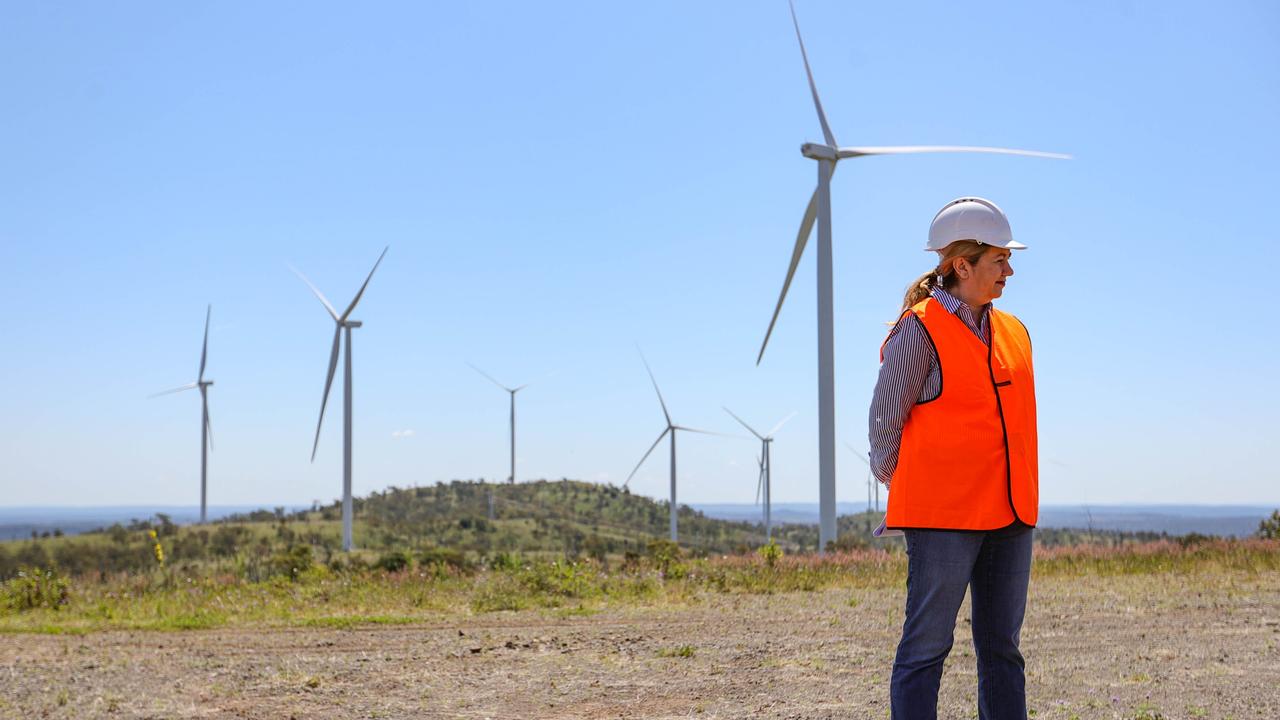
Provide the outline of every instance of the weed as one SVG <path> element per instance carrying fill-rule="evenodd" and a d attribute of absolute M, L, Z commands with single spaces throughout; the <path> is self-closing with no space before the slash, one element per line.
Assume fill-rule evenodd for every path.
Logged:
<path fill-rule="evenodd" d="M 69 600 L 68 582 L 51 569 L 45 570 L 38 568 L 25 568 L 18 571 L 17 576 L 0 584 L 0 610 L 26 611 L 44 608 L 56 610 L 67 604 Z"/>
<path fill-rule="evenodd" d="M 662 648 L 657 651 L 657 656 L 667 658 L 690 658 L 694 657 L 696 650 L 694 646 L 690 645 L 682 645 L 672 648 Z"/>
<path fill-rule="evenodd" d="M 778 546 L 774 540 L 770 539 L 768 543 L 760 548 L 757 552 L 764 559 L 765 563 L 770 570 L 774 569 L 778 561 L 783 555 L 782 549 Z"/>
<path fill-rule="evenodd" d="M 1133 720 L 1165 720 L 1163 713 L 1156 707 L 1145 701 L 1135 708 L 1135 714 Z"/>

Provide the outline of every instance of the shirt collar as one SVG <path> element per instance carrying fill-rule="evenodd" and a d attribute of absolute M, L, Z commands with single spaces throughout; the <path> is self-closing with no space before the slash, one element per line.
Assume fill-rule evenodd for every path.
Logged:
<path fill-rule="evenodd" d="M 965 303 L 948 292 L 940 285 L 937 285 L 932 288 L 931 293 L 932 297 L 938 301 L 947 311 L 954 315 L 958 313 L 962 307 L 976 318 L 984 316 L 987 310 L 992 307 L 991 302 L 977 309 L 971 308 Z"/>

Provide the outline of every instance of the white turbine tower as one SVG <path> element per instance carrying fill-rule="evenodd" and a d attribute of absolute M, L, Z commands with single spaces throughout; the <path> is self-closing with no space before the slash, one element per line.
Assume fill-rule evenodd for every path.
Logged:
<path fill-rule="evenodd" d="M 818 162 L 817 186 L 811 197 L 802 220 L 782 289 L 757 359 L 759 365 L 815 221 L 818 225 L 817 274 L 818 352 L 820 551 L 824 551 L 827 543 L 836 539 L 834 352 L 834 340 L 830 179 L 839 160 L 864 156 L 948 152 L 992 153 L 1062 159 L 1070 157 L 1062 154 L 989 147 L 949 146 L 839 147 L 832 133 L 819 98 L 792 3 L 791 12 L 812 96 L 825 143 L 804 143 L 801 148 L 802 155 Z"/>
<path fill-rule="evenodd" d="M 315 459 L 328 396 L 336 370 L 341 342 L 344 337 L 346 345 L 344 369 L 344 435 L 342 512 L 343 532 L 343 551 L 352 550 L 352 519 L 353 515 L 352 484 L 352 358 L 351 329 L 362 327 L 362 322 L 348 319 L 359 302 L 373 275 L 388 250 L 389 246 L 384 249 L 361 287 L 345 311 L 340 316 L 319 290 L 300 271 L 293 270 L 312 290 L 335 322 L 335 331 L 311 460 Z"/>
<path fill-rule="evenodd" d="M 467 362 L 469 366 L 478 373 L 505 391 L 510 394 L 510 468 L 509 483 L 514 483 L 516 476 L 516 411 L 515 396 L 521 390 L 529 386 L 528 384 L 512 388 L 504 385 L 473 364 Z"/>
<path fill-rule="evenodd" d="M 208 334 L 211 312 L 211 304 L 207 309 L 202 352 L 197 381 L 186 385 L 157 393 L 150 397 L 174 393 L 191 389 L 199 389 L 202 401 L 201 462 L 201 500 L 200 521 L 203 525 L 207 521 L 207 455 L 212 446 L 212 438 L 208 412 L 207 389 L 214 381 L 204 379 L 207 356 Z"/>
<path fill-rule="evenodd" d="M 678 542 L 677 513 L 677 482 L 676 437 L 677 431 L 685 431 L 711 435 L 721 435 L 716 433 L 684 426 L 676 425 L 672 420 L 652 372 L 642 352 L 641 356 L 658 397 L 667 423 L 666 427 L 642 457 L 624 483 L 624 489 L 649 456 L 666 435 L 670 432 L 670 528 L 669 537 L 672 542 Z"/>
<path fill-rule="evenodd" d="M 793 412 L 781 421 L 765 435 L 760 434 L 743 420 L 726 407 L 722 406 L 725 411 L 763 443 L 759 460 L 760 469 L 757 496 L 763 491 L 764 522 L 766 530 L 766 539 L 771 541 L 771 444 L 777 431 L 797 413 Z"/>

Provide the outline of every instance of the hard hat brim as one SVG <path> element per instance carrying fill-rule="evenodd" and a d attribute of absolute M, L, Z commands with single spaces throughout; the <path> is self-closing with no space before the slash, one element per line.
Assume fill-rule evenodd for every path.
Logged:
<path fill-rule="evenodd" d="M 1023 250 L 1028 249 L 1028 246 L 1019 242 L 1010 239 L 1008 242 L 1002 245 L 998 245 L 991 243 L 986 243 L 979 241 L 974 241 L 980 244 L 1012 250 Z M 940 252 L 944 251 L 949 245 L 955 242 L 961 242 L 965 240 L 955 240 L 945 246 L 939 248 L 927 247 L 924 248 L 925 251 Z"/>

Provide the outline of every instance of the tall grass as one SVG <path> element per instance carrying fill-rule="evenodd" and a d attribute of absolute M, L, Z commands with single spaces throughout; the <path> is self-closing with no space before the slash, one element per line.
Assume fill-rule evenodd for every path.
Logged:
<path fill-rule="evenodd" d="M 0 584 L 0 632 L 86 632 L 111 629 L 187 630 L 231 626 L 350 627 L 354 625 L 441 621 L 467 614 L 545 609 L 586 613 L 605 608 L 691 603 L 713 594 L 807 593 L 836 588 L 881 588 L 901 585 L 905 581 L 906 557 L 901 551 L 866 549 L 821 555 L 790 554 L 770 560 L 758 553 L 690 559 L 660 544 L 650 555 L 612 563 L 500 556 L 481 566 L 448 564 L 431 555 L 383 565 L 400 569 L 390 572 L 361 561 L 299 568 L 300 556 L 280 558 L 289 571 L 262 578 L 246 567 L 221 564 L 196 572 L 165 566 L 142 572 L 107 574 L 90 573 L 67 579 L 43 570 L 35 590 L 32 572 Z M 1280 571 L 1280 540 L 1251 540 L 1184 543 L 1165 541 L 1119 547 L 1036 548 L 1032 575 L 1050 576 L 1224 573 L 1255 575 Z"/>

